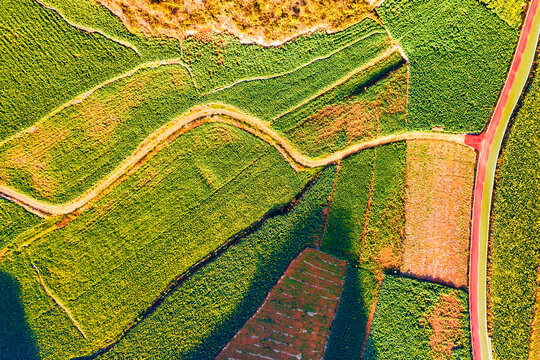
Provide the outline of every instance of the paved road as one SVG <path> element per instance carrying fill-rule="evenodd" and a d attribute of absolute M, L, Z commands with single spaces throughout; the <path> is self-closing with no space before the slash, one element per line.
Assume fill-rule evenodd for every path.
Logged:
<path fill-rule="evenodd" d="M 533 62 L 540 32 L 540 19 L 539 0 L 531 0 L 529 8 L 511 67 L 506 82 L 495 109 L 488 128 L 482 135 L 466 137 L 466 144 L 475 147 L 479 152 L 479 156 L 474 194 L 471 246 L 470 270 L 469 274 L 471 327 L 473 352 L 474 360 L 492 360 L 491 340 L 488 336 L 487 323 L 486 288 L 486 277 L 490 212 L 496 166 L 501 146 L 507 126 L 528 78 Z"/>

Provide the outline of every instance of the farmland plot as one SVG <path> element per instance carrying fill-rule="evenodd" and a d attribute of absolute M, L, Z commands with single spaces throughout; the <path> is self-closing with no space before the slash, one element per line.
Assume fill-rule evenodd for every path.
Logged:
<path fill-rule="evenodd" d="M 540 74 L 536 67 L 533 80 L 528 89 L 522 105 L 517 112 L 500 157 L 494 197 L 490 261 L 491 274 L 489 284 L 491 299 L 493 339 L 493 351 L 496 358 L 531 359 L 532 354 L 538 354 L 538 319 L 534 324 L 534 349 L 529 356 L 529 341 L 531 337 L 531 324 L 534 316 L 538 317 L 539 312 L 533 313 L 538 286 L 537 279 L 539 260 L 538 246 L 540 229 L 540 197 L 540 174 L 538 163 L 540 148 L 540 110 L 538 106 L 540 102 Z"/>
<path fill-rule="evenodd" d="M 341 294 L 346 270 L 346 262 L 338 260 L 324 253 L 311 249 L 306 249 L 298 258 L 293 261 L 278 283 L 272 290 L 257 312 L 235 336 L 216 359 L 221 360 L 238 358 L 251 359 L 259 358 L 302 359 L 320 359 L 324 357 L 325 344 Z"/>
<path fill-rule="evenodd" d="M 28 212 L 19 205 L 7 200 L 0 198 L 0 251 L 12 241 L 15 237 L 29 228 L 42 222 L 40 218 L 35 215 Z"/>
<path fill-rule="evenodd" d="M 477 0 L 387 0 L 377 10 L 384 24 L 390 32 L 402 45 L 410 60 L 410 97 L 407 121 L 407 130 L 428 130 L 435 126 L 442 126 L 446 132 L 481 132 L 486 124 L 504 81 L 511 60 L 517 37 L 517 31 L 506 24 Z"/>
<path fill-rule="evenodd" d="M 468 268 L 471 209 L 476 157 L 475 151 L 461 145 L 440 141 L 413 140 L 407 142 L 406 192 L 405 211 L 405 239 L 401 271 L 414 276 L 444 283 L 455 287 L 466 288 L 468 283 Z"/>
<path fill-rule="evenodd" d="M 344 257 L 366 269 L 379 274 L 384 270 L 400 268 L 401 252 L 404 230 L 405 160 L 406 143 L 396 143 L 364 151 L 343 160 L 329 212 L 328 225 L 322 247 L 325 251 Z"/>
<path fill-rule="evenodd" d="M 382 28 L 370 19 L 366 19 L 365 37 L 327 58 L 310 63 L 305 67 L 278 77 L 240 83 L 204 97 L 196 86 L 189 72 L 182 65 L 169 65 L 143 69 L 130 76 L 111 83 L 94 92 L 86 100 L 64 109 L 41 122 L 0 147 L 0 181 L 38 199 L 53 203 L 60 203 L 72 200 L 86 191 L 99 180 L 108 174 L 136 149 L 147 136 L 195 106 L 211 102 L 232 103 L 240 109 L 268 120 L 295 104 L 313 96 L 329 84 L 337 81 L 349 71 L 361 66 L 388 46 L 387 37 Z M 275 101 L 276 96 L 283 100 Z"/>
<path fill-rule="evenodd" d="M 166 297 L 163 303 L 120 341 L 108 352 L 97 358 L 102 359 L 135 358 L 140 357 L 159 359 L 173 356 L 179 358 L 197 360 L 214 359 L 234 335 L 259 308 L 270 290 L 277 282 L 292 261 L 303 248 L 322 236 L 323 224 L 323 209 L 332 187 L 336 171 L 335 166 L 326 169 L 293 207 L 290 211 L 268 219 L 258 228 L 241 239 L 239 243 L 233 246 L 188 279 Z"/>
<path fill-rule="evenodd" d="M 176 277 L 224 243 L 232 236 L 263 216 L 268 210 L 289 200 L 302 189 L 308 179 L 307 175 L 294 172 L 277 151 L 262 141 L 235 128 L 217 124 L 203 125 L 181 137 L 165 148 L 90 209 L 55 231 L 38 238 L 26 252 L 48 288 L 69 310 L 94 345 L 102 345 L 115 336 L 132 320 Z"/>
<path fill-rule="evenodd" d="M 0 33 L 0 82 L 2 86 L 0 93 L 0 141 L 29 126 L 57 107 L 75 96 L 88 90 L 94 86 L 131 68 L 138 64 L 140 60 L 137 54 L 131 49 L 113 42 L 98 34 L 89 34 L 67 24 L 54 12 L 43 7 L 33 0 L 4 0 L 0 8 L 0 22 L 2 26 Z"/>
<path fill-rule="evenodd" d="M 517 28 L 521 25 L 522 21 L 522 14 L 526 6 L 527 1 L 523 0 L 478 0 L 487 5 L 487 7 L 503 19 L 507 23 L 512 27 Z"/>
<path fill-rule="evenodd" d="M 384 135 L 405 131 L 405 123 L 407 99 L 407 70 L 400 55 L 397 51 L 386 59 L 352 77 L 345 83 L 336 87 L 302 106 L 282 116 L 274 121 L 272 126 L 289 138 L 294 146 L 305 154 L 314 157 L 340 150 L 348 146 Z"/>
<path fill-rule="evenodd" d="M 422 360 L 441 359 L 472 359 L 469 330 L 469 320 L 467 294 L 463 291 L 451 289 L 441 285 L 390 275 L 386 275 L 382 285 L 364 359 L 368 360 L 383 359 L 407 360 L 412 359 Z"/>

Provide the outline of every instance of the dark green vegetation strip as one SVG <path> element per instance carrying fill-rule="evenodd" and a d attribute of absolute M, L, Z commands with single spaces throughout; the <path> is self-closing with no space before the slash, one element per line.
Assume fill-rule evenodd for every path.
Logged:
<path fill-rule="evenodd" d="M 366 337 L 367 323 L 370 312 L 370 307 L 374 299 L 377 283 L 372 273 L 366 270 L 353 267 L 349 267 L 337 314 L 333 324 L 325 356 L 325 360 L 359 359 L 362 352 L 362 348 Z"/>
<path fill-rule="evenodd" d="M 463 360 L 472 359 L 470 342 L 468 334 L 469 319 L 467 295 L 465 291 L 451 289 L 441 285 L 390 275 L 386 275 L 380 291 L 376 310 L 364 358 L 366 360 L 386 359 L 401 360 L 430 360 L 434 358 L 457 359 Z M 442 342 L 440 347 L 434 346 L 439 338 Z M 445 296 L 455 299 L 444 302 Z M 440 349 L 436 354 L 432 348 Z"/>
<path fill-rule="evenodd" d="M 141 168 L 90 209 L 62 228 L 40 238 L 27 251 L 53 293 L 65 303 L 94 344 L 103 344 L 118 333 L 157 297 L 174 278 L 224 243 L 233 235 L 263 216 L 269 210 L 289 201 L 301 190 L 308 180 L 308 175 L 296 173 L 275 149 L 259 139 L 236 128 L 219 124 L 207 124 L 187 133 L 162 150 Z"/>
<path fill-rule="evenodd" d="M 445 131 L 456 132 L 481 132 L 489 119 L 491 109 L 495 104 L 511 60 L 518 33 L 476 0 L 387 0 L 377 11 L 394 38 L 398 38 L 410 60 L 411 76 L 409 111 L 406 127 L 411 130 L 426 130 L 436 126 L 444 126 Z"/>
<path fill-rule="evenodd" d="M 218 258 L 186 281 L 169 295 L 163 303 L 149 316 L 129 333 L 107 353 L 98 359 L 145 358 L 213 359 L 235 334 L 254 313 L 292 260 L 305 246 L 313 243 L 315 238 L 322 236 L 323 209 L 330 192 L 335 175 L 335 166 L 324 171 L 297 204 L 286 214 L 273 217 L 265 222 L 259 229 L 248 235 Z"/>
<path fill-rule="evenodd" d="M 66 101 L 102 82 L 136 66 L 141 61 L 133 50 L 113 42 L 97 34 L 89 34 L 67 24 L 54 12 L 43 7 L 33 0 L 4 0 L 0 6 L 0 81 L 0 140 L 5 138 L 27 127 Z"/>
<path fill-rule="evenodd" d="M 507 141 L 503 149 L 497 175 L 496 189 L 493 206 L 490 290 L 492 302 L 493 322 L 493 350 L 497 358 L 528 359 L 529 337 L 537 288 L 537 271 L 540 258 L 539 252 L 540 216 L 540 169 L 538 165 L 540 150 L 540 73 L 536 67 L 534 79 L 528 89 L 522 105 L 519 109 L 508 134 Z"/>
<path fill-rule="evenodd" d="M 0 198 L 0 250 L 9 245 L 12 240 L 30 227 L 38 224 L 42 222 L 42 219 L 35 215 L 28 212 L 19 205 L 7 200 Z"/>

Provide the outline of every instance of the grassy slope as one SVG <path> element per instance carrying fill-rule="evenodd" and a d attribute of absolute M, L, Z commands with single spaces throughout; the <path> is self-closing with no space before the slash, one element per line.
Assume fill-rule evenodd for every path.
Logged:
<path fill-rule="evenodd" d="M 538 161 L 540 154 L 540 107 L 540 74 L 536 68 L 534 80 L 529 88 L 523 104 L 517 113 L 502 153 L 497 175 L 496 192 L 494 196 L 491 255 L 492 270 L 490 284 L 490 291 L 492 298 L 493 324 L 493 351 L 497 359 L 527 359 L 529 344 L 529 333 L 533 315 L 533 310 L 537 288 L 537 271 L 540 257 L 538 247 L 540 228 L 540 201 L 538 197 L 540 190 L 540 171 L 538 167 Z"/>
<path fill-rule="evenodd" d="M 39 129 L 12 140 L 0 148 L 0 175 L 10 185 L 32 196 L 55 203 L 68 201 L 76 197 L 109 173 L 143 141 L 150 133 L 196 104 L 214 101 L 233 103 L 241 109 L 268 119 L 289 107 L 320 91 L 322 87 L 337 80 L 351 70 L 362 65 L 386 46 L 386 34 L 377 34 L 327 59 L 314 62 L 306 68 L 278 78 L 261 81 L 245 82 L 206 97 L 194 88 L 185 69 L 180 66 L 167 66 L 139 71 L 132 77 L 120 80 L 97 91 L 84 102 L 66 109 L 41 124 Z M 353 40 L 383 29 L 370 18 L 341 36 L 347 38 L 351 36 Z M 264 50 L 272 55 L 277 65 L 284 56 L 294 57 L 288 52 L 296 50 L 294 46 L 278 51 L 271 48 Z M 284 93 L 289 94 L 281 101 L 272 101 Z M 314 36 L 312 46 L 319 44 L 318 37 Z M 311 81 L 313 77 L 317 78 L 316 82 Z"/>
<path fill-rule="evenodd" d="M 476 0 L 387 0 L 377 11 L 393 36 L 399 39 L 410 60 L 411 80 L 409 111 L 407 126 L 409 130 L 426 130 L 436 126 L 444 126 L 446 132 L 481 132 L 489 118 L 490 112 L 496 101 L 498 93 L 503 84 L 517 38 L 518 33 Z"/>
<path fill-rule="evenodd" d="M 17 236 L 29 228 L 42 222 L 42 220 L 37 216 L 28 212 L 19 205 L 7 200 L 0 198 L 0 249 L 1 249 L 10 244 L 11 241 Z"/>
<path fill-rule="evenodd" d="M 405 278 L 387 275 L 381 288 L 376 311 L 366 349 L 364 360 L 389 359 L 398 360 L 402 359 L 431 360 L 432 356 L 430 345 L 430 338 L 433 332 L 431 327 L 424 317 L 432 310 L 438 301 L 441 294 L 457 296 L 461 305 L 462 315 L 460 321 L 461 335 L 451 352 L 451 359 L 472 359 L 471 348 L 468 332 L 469 322 L 467 294 L 463 291 L 455 290 L 436 284 Z"/>
<path fill-rule="evenodd" d="M 0 22 L 2 26 L 0 33 L 0 82 L 2 86 L 0 93 L 0 140 L 5 138 L 31 125 L 37 120 L 64 102 L 102 82 L 135 66 L 141 60 L 133 50 L 112 42 L 98 34 L 89 34 L 68 25 L 55 13 L 41 6 L 34 0 L 5 0 L 0 7 Z"/>
<path fill-rule="evenodd" d="M 162 305 L 100 359 L 137 358 L 150 358 L 213 359 L 260 305 L 270 289 L 277 281 L 290 262 L 305 245 L 313 243 L 314 237 L 321 237 L 323 206 L 329 195 L 335 175 L 335 166 L 324 171 L 298 204 L 288 213 L 269 219 L 256 231 L 248 235 L 218 258 L 198 272 L 173 292 Z"/>
<path fill-rule="evenodd" d="M 99 345 L 114 336 L 152 302 L 163 289 L 177 276 L 225 242 L 229 238 L 263 216 L 267 211 L 289 200 L 303 188 L 308 175 L 295 173 L 276 150 L 260 140 L 237 129 L 217 124 L 203 126 L 178 139 L 160 152 L 139 170 L 94 206 L 64 227 L 40 238 L 26 252 L 40 271 L 44 280 L 51 290 L 67 306 L 93 342 Z"/>

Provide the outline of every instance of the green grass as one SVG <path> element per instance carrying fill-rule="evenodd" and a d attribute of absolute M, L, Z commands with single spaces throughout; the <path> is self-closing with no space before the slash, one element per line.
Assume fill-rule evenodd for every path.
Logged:
<path fill-rule="evenodd" d="M 289 201 L 307 183 L 308 175 L 296 173 L 275 149 L 255 137 L 235 128 L 218 124 L 207 124 L 187 133 L 162 150 L 135 173 L 92 207 L 64 227 L 36 240 L 27 251 L 29 257 L 40 271 L 47 286 L 71 311 L 93 344 L 103 344 L 116 335 L 158 296 L 161 291 L 177 276 L 220 246 L 235 234 L 262 217 L 271 209 Z"/>
<path fill-rule="evenodd" d="M 33 197 L 53 203 L 63 203 L 74 199 L 112 171 L 119 163 L 133 152 L 148 135 L 169 121 L 196 105 L 211 102 L 223 102 L 235 104 L 242 110 L 253 113 L 267 120 L 289 107 L 315 94 L 329 83 L 336 81 L 350 70 L 362 65 L 386 46 L 386 34 L 376 34 L 326 59 L 313 62 L 305 68 L 282 76 L 262 81 L 244 82 L 205 97 L 194 86 L 187 71 L 181 65 L 171 65 L 138 71 L 133 76 L 116 81 L 98 90 L 82 103 L 67 108 L 44 121 L 35 129 L 0 146 L 0 174 L 6 184 Z M 372 19 L 363 21 L 368 35 L 375 29 L 382 30 Z M 279 101 L 274 101 L 282 93 L 290 94 Z"/>
<path fill-rule="evenodd" d="M 433 330 L 427 318 L 440 301 L 440 295 L 452 296 L 458 298 L 461 309 L 461 318 L 459 319 L 461 334 L 454 343 L 451 352 L 451 359 L 472 359 L 468 328 L 469 322 L 467 295 L 464 291 L 456 290 L 439 285 L 407 278 L 386 275 L 380 291 L 375 314 L 368 341 L 364 358 L 365 360 L 388 359 L 398 360 L 402 359 L 429 360 L 442 357 L 433 357 L 430 345 L 430 340 Z"/>
<path fill-rule="evenodd" d="M 0 7 L 0 22 L 2 26 L 0 42 L 0 82 L 3 86 L 0 90 L 0 140 L 10 136 L 26 127 L 31 126 L 37 120 L 63 103 L 109 78 L 113 77 L 137 65 L 140 59 L 133 50 L 112 42 L 100 35 L 87 33 L 70 26 L 66 23 L 54 12 L 43 7 L 33 0 L 5 0 Z"/>
<path fill-rule="evenodd" d="M 363 151 L 344 160 L 341 168 L 329 214 L 328 225 L 322 248 L 326 251 L 349 260 L 374 273 L 381 273 L 381 269 L 388 269 L 398 267 L 401 256 L 401 248 L 404 224 L 405 164 L 405 155 L 406 143 L 400 142 Z M 373 186 L 371 206 L 367 209 L 370 193 L 372 174 L 373 176 Z M 385 253 L 389 256 L 380 256 Z"/>
<path fill-rule="evenodd" d="M 508 24 L 514 28 L 519 28 L 522 22 L 522 14 L 526 4 L 526 0 L 479 0 L 487 6 L 491 10 L 499 16 Z"/>
<path fill-rule="evenodd" d="M 261 227 L 245 237 L 215 260 L 196 273 L 172 292 L 158 308 L 130 332 L 106 354 L 97 358 L 101 359 L 136 358 L 150 358 L 213 359 L 235 334 L 254 313 L 292 260 L 307 245 L 313 243 L 314 238 L 322 235 L 323 208 L 330 192 L 335 174 L 335 167 L 331 167 L 323 172 L 299 202 L 287 213 L 273 217 L 264 222 Z"/>
<path fill-rule="evenodd" d="M 30 213 L 19 205 L 7 200 L 0 198 L 0 249 L 1 249 L 10 244 L 13 239 L 29 228 L 42 222 L 42 219 L 35 215 Z"/>
<path fill-rule="evenodd" d="M 325 360 L 360 359 L 363 344 L 366 336 L 367 322 L 369 316 L 371 304 L 373 303 L 377 284 L 371 273 L 366 270 L 353 267 L 349 267 L 342 295 L 340 299 L 338 311 L 334 320 L 325 355 Z"/>
<path fill-rule="evenodd" d="M 540 231 L 540 200 L 538 196 L 540 188 L 540 171 L 538 167 L 538 155 L 540 151 L 540 125 L 538 121 L 540 117 L 540 76 L 537 68 L 534 79 L 527 91 L 523 104 L 517 112 L 502 152 L 498 170 L 494 201 L 490 261 L 491 259 L 490 293 L 492 304 L 493 338 L 493 352 L 497 359 L 528 359 L 529 337 L 537 288 L 537 271 L 540 258 L 538 250 L 538 235 Z"/>
<path fill-rule="evenodd" d="M 495 104 L 510 64 L 518 33 L 476 0 L 387 0 L 377 10 L 383 22 L 388 28 L 393 37 L 399 40 L 410 60 L 410 73 L 411 77 L 409 110 L 407 125 L 408 130 L 427 130 L 435 126 L 444 126 L 445 131 L 454 132 L 480 132 L 488 122 L 491 110 Z"/>
<path fill-rule="evenodd" d="M 406 67 L 396 68 L 404 63 L 400 55 L 396 52 L 386 60 L 354 76 L 343 84 L 336 87 L 315 99 L 275 120 L 271 125 L 287 138 L 295 147 L 311 157 L 315 157 L 334 152 L 359 142 L 371 139 L 379 135 L 386 135 L 405 130 L 406 100 L 407 96 L 406 75 Z M 403 106 L 396 110 L 391 107 L 397 102 L 402 102 Z M 329 130 L 338 126 L 340 127 L 334 131 Z M 344 122 L 341 126 L 335 124 L 340 122 Z"/>

